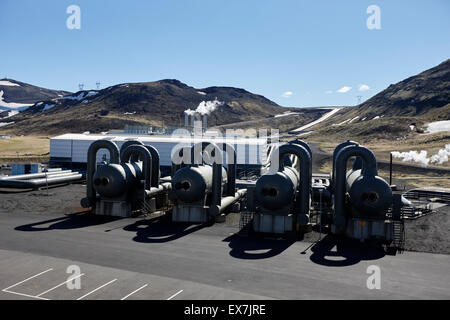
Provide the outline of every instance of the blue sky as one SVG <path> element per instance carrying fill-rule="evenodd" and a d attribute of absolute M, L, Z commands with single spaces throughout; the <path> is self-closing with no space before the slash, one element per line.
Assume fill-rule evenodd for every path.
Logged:
<path fill-rule="evenodd" d="M 117 83 L 151 81 L 167 78 L 176 78 L 189 85 L 199 88 L 216 85 L 240 87 L 262 95 L 284 106 L 355 105 L 359 95 L 365 100 L 390 85 L 438 64 L 450 57 L 450 0 L 413 1 L 407 0 L 350 0 L 344 1 L 256 0 L 155 0 L 143 1 L 71 0 L 0 0 L 0 78 L 7 77 L 49 88 L 77 91 L 79 83 L 85 83 L 85 89 L 94 88 L 98 80 L 103 88 Z M 81 30 L 71 30 L 66 27 L 67 7 L 73 4 L 81 8 Z M 369 16 L 365 10 L 371 5 L 378 5 L 381 11 L 381 30 L 369 30 L 365 24 Z M 360 85 L 366 85 L 370 90 L 359 91 Z M 336 92 L 343 87 L 352 87 L 346 92 Z"/>

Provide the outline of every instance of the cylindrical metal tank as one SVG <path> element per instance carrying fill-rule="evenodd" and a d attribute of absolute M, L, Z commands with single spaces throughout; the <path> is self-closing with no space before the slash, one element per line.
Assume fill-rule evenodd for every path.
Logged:
<path fill-rule="evenodd" d="M 389 185 L 385 180 L 378 176 L 368 175 L 362 175 L 360 170 L 349 170 L 346 175 L 346 189 L 349 195 L 351 205 L 358 211 L 353 213 L 363 216 L 373 216 L 384 215 L 386 210 L 392 203 L 392 191 Z"/>
<path fill-rule="evenodd" d="M 297 171 L 291 167 L 284 167 L 283 171 L 272 174 L 266 174 L 260 177 L 256 183 L 255 190 L 255 199 L 258 204 L 267 209 L 271 209 L 273 210 L 282 208 L 291 203 L 294 199 L 296 190 L 299 184 L 299 175 Z"/>
<path fill-rule="evenodd" d="M 124 194 L 131 188 L 139 183 L 143 177 L 142 174 L 142 162 L 130 162 L 132 163 L 115 164 L 111 164 L 98 166 L 93 177 L 93 185 L 96 191 L 103 197 L 108 197 L 110 198 L 122 196 Z"/>
<path fill-rule="evenodd" d="M 172 187 L 178 199 L 188 203 L 196 202 L 202 199 L 206 193 L 210 193 L 212 191 L 213 179 L 213 167 L 210 165 L 198 165 L 200 166 L 187 167 L 183 167 L 176 172 L 172 179 Z M 222 166 L 222 187 L 224 188 L 227 182 L 227 171 Z"/>

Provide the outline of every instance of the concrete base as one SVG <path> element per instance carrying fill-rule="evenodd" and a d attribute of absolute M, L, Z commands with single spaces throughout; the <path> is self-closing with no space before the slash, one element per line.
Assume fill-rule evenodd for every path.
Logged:
<path fill-rule="evenodd" d="M 201 223 L 205 223 L 209 221 L 208 207 L 193 206 L 181 205 L 175 205 L 172 210 L 172 222 L 182 222 Z"/>
<path fill-rule="evenodd" d="M 393 225 L 392 221 L 386 220 L 378 220 L 356 219 L 350 219 L 347 224 L 346 235 L 349 237 L 362 240 L 375 239 L 388 241 L 388 242 L 392 241 L 394 237 L 393 230 Z"/>
<path fill-rule="evenodd" d="M 131 205 L 129 202 L 123 201 L 101 200 L 100 200 L 96 202 L 96 212 L 95 210 L 96 215 L 112 216 L 121 217 L 130 217 L 131 215 Z"/>
<path fill-rule="evenodd" d="M 281 215 L 273 215 L 267 214 L 255 213 L 253 217 L 253 229 L 255 232 L 268 233 L 272 233 L 283 234 L 287 232 L 294 231 L 294 217 L 292 214 L 280 216 Z"/>

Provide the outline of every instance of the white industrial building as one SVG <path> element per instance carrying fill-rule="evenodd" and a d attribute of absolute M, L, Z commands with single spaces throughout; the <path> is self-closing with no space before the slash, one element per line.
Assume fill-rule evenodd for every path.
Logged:
<path fill-rule="evenodd" d="M 138 140 L 147 145 L 151 145 L 159 151 L 160 155 L 160 163 L 161 167 L 171 167 L 171 156 L 172 152 L 182 146 L 191 146 L 195 143 L 202 141 L 209 141 L 217 143 L 227 142 L 234 146 L 237 153 L 237 165 L 242 168 L 251 167 L 259 167 L 266 162 L 268 152 L 270 148 L 268 147 L 267 138 L 244 138 L 238 137 L 231 140 L 223 138 L 216 138 L 212 139 L 207 137 L 199 138 L 188 135 L 184 136 L 156 135 L 136 135 L 120 133 L 91 134 L 86 133 L 82 134 L 64 134 L 50 139 L 50 163 L 66 166 L 84 166 L 87 161 L 87 152 L 90 144 L 97 140 L 109 140 L 114 142 L 120 147 L 125 141 L 132 140 Z M 97 155 L 98 161 L 109 160 L 109 151 L 100 149 Z"/>

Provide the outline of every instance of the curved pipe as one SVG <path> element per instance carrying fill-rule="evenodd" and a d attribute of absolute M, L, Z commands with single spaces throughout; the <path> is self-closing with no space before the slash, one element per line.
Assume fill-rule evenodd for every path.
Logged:
<path fill-rule="evenodd" d="M 134 157 L 141 158 L 143 161 L 142 171 L 144 176 L 144 190 L 148 190 L 151 188 L 152 170 L 152 157 L 150 152 L 145 146 L 141 145 L 130 145 L 124 150 L 123 154 L 122 163 L 128 162 Z"/>
<path fill-rule="evenodd" d="M 94 188 L 92 179 L 94 174 L 97 167 L 96 155 L 98 150 L 104 148 L 108 150 L 110 154 L 110 163 L 114 163 L 119 164 L 120 160 L 120 153 L 119 149 L 115 143 L 111 141 L 107 140 L 97 140 L 90 145 L 88 150 L 87 169 L 86 175 L 87 189 L 87 195 L 86 200 L 82 199 L 82 206 L 86 208 L 90 206 L 94 206 L 96 198 L 96 193 Z"/>
<path fill-rule="evenodd" d="M 141 141 L 137 140 L 128 140 L 124 142 L 120 148 L 120 157 L 122 160 L 123 156 L 123 153 L 126 148 L 132 145 L 144 145 Z M 131 160 L 132 162 L 136 162 L 139 160 L 135 157 L 137 156 L 132 156 Z"/>
<path fill-rule="evenodd" d="M 156 188 L 159 186 L 160 182 L 160 156 L 158 150 L 154 147 L 150 145 L 145 145 L 144 147 L 150 152 L 152 161 L 151 183 L 151 187 L 155 187 Z"/>
<path fill-rule="evenodd" d="M 222 150 L 226 152 L 227 156 L 227 196 L 235 196 L 236 186 L 237 164 L 237 155 L 235 150 L 233 146 L 227 143 L 222 143 L 218 145 Z M 231 163 L 230 164 L 230 159 L 233 159 Z"/>
<path fill-rule="evenodd" d="M 173 153 L 171 159 L 172 168 L 171 169 L 171 177 L 173 177 L 177 171 L 188 164 L 184 163 L 184 161 L 181 162 L 183 163 L 175 164 L 174 161 L 174 157 L 175 153 Z M 190 152 L 191 146 L 185 146 L 181 147 L 176 151 L 181 159 L 184 159 L 184 154 L 185 152 L 188 153 Z"/>
<path fill-rule="evenodd" d="M 292 154 L 297 156 L 299 160 L 300 164 L 300 182 L 298 188 L 300 200 L 296 205 L 296 212 L 299 216 L 299 224 L 303 226 L 309 223 L 309 218 L 310 193 L 312 181 L 311 164 L 311 158 L 310 154 L 306 148 L 300 145 L 292 143 L 288 143 L 280 146 L 278 152 L 278 162 L 279 166 L 278 171 L 280 172 L 284 170 L 284 162 L 282 161 L 285 155 Z M 272 157 L 276 156 L 277 152 L 276 151 Z M 271 163 L 275 163 L 272 160 Z"/>
<path fill-rule="evenodd" d="M 222 193 L 222 157 L 220 163 L 216 161 L 213 162 L 212 192 L 211 203 L 209 212 L 213 214 L 217 212 L 217 207 L 219 207 L 221 203 Z M 221 149 L 215 144 L 211 142 L 200 142 L 191 146 L 191 166 L 197 166 L 203 163 L 203 153 L 206 147 L 212 145 L 214 153 L 214 158 L 217 154 L 221 153 Z M 202 162 L 198 161 L 200 156 L 201 161 Z"/>
<path fill-rule="evenodd" d="M 309 153 L 311 160 L 312 158 L 312 151 L 309 145 L 305 142 L 299 139 L 295 139 L 295 140 L 290 141 L 290 143 L 293 143 L 304 147 Z M 295 161 L 294 165 L 299 165 L 299 161 L 297 158 L 297 161 Z M 310 171 L 312 175 L 312 160 L 311 162 L 310 161 L 311 165 Z M 299 171 L 300 171 L 298 167 L 297 169 Z"/>
<path fill-rule="evenodd" d="M 344 207 L 346 190 L 346 167 L 348 159 L 353 156 L 361 157 L 363 163 L 363 167 L 361 173 L 362 175 L 373 176 L 377 176 L 377 165 L 375 156 L 372 151 L 367 148 L 357 145 L 348 145 L 342 148 L 336 155 L 336 173 L 334 205 L 334 217 L 333 222 L 338 229 L 342 230 L 346 225 L 346 216 L 344 211 Z"/>
<path fill-rule="evenodd" d="M 336 168 L 336 163 L 335 165 L 337 155 L 342 149 L 348 146 L 357 146 L 360 144 L 354 141 L 348 140 L 344 142 L 343 142 L 336 146 L 336 147 L 333 152 L 332 163 L 332 173 L 331 180 L 333 185 L 335 186 Z"/>
<path fill-rule="evenodd" d="M 234 147 L 230 144 L 224 142 L 219 144 L 208 142 L 200 142 L 191 147 L 191 163 L 194 163 L 196 155 L 202 159 L 202 153 L 210 144 L 214 146 L 213 152 L 225 152 L 227 156 L 227 196 L 234 196 L 236 189 L 237 163 L 237 155 Z M 220 166 L 222 166 L 224 162 L 222 157 L 221 161 Z M 219 168 L 217 168 L 217 173 L 219 172 Z M 219 180 L 221 182 L 221 175 Z M 221 169 L 220 167 L 220 172 L 222 172 Z"/>

